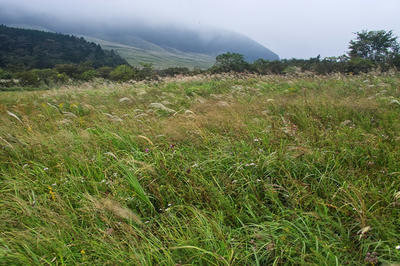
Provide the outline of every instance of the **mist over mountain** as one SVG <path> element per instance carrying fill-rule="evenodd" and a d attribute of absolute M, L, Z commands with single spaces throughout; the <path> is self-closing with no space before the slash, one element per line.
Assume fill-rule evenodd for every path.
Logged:
<path fill-rule="evenodd" d="M 140 28 L 134 28 L 122 29 L 117 31 L 91 32 L 85 34 L 97 37 L 107 40 L 129 45 L 136 44 L 132 41 L 132 37 L 141 39 L 166 49 L 174 49 L 185 52 L 206 54 L 215 56 L 225 52 L 236 52 L 244 55 L 246 60 L 251 61 L 261 58 L 269 60 L 279 60 L 279 57 L 274 53 L 253 40 L 243 35 L 237 33 L 221 30 L 207 29 L 209 30 L 194 30 L 182 27 L 175 26 L 163 27 L 149 27 L 142 24 Z"/>
<path fill-rule="evenodd" d="M 116 50 L 131 63 L 127 57 L 131 57 L 133 64 L 138 63 L 133 60 L 137 55 L 146 62 L 145 54 L 150 53 L 154 58 L 152 63 L 157 64 L 157 56 L 162 60 L 168 56 L 172 57 L 170 65 L 174 64 L 174 57 L 178 58 L 178 64 L 183 66 L 191 60 L 190 65 L 199 59 L 204 60 L 204 66 L 211 65 L 216 55 L 227 52 L 233 52 L 243 54 L 246 60 L 250 62 L 260 58 L 268 60 L 279 60 L 279 56 L 267 48 L 253 40 L 241 34 L 225 30 L 206 27 L 197 27 L 173 24 L 145 22 L 138 18 L 124 19 L 117 21 L 94 20 L 89 18 L 69 19 L 64 17 L 60 18 L 52 14 L 44 14 L 32 12 L 26 10 L 5 8 L 0 5 L 0 24 L 48 30 L 54 32 L 66 33 L 88 37 L 92 41 L 97 41 L 102 47 Z M 114 45 L 105 45 L 109 41 Z"/>

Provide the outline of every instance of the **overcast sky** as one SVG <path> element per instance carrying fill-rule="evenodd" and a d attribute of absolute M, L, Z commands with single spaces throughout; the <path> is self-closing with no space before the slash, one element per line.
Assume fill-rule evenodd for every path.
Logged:
<path fill-rule="evenodd" d="M 306 58 L 318 56 L 337 56 L 346 52 L 348 43 L 354 37 L 353 33 L 364 29 L 373 30 L 383 29 L 388 30 L 393 30 L 396 35 L 400 36 L 400 0 L 239 0 L 106 0 L 0 0 L 1 6 L 16 10 L 15 7 L 45 14 L 55 14 L 60 17 L 70 20 L 89 19 L 95 22 L 106 22 L 121 23 L 134 17 L 153 23 L 172 23 L 183 24 L 193 27 L 216 27 L 230 30 L 245 34 L 275 52 L 282 58 Z"/>

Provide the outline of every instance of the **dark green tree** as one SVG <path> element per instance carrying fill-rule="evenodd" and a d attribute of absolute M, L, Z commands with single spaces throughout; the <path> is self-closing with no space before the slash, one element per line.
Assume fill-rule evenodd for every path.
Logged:
<path fill-rule="evenodd" d="M 374 62 L 383 63 L 390 61 L 395 55 L 399 53 L 400 47 L 396 36 L 394 36 L 392 31 L 386 31 L 382 30 L 376 31 L 364 31 L 359 32 L 355 33 L 357 36 L 355 40 L 350 41 L 349 49 L 350 49 L 349 53 L 350 57 L 354 58 L 356 57 L 370 60 Z"/>
<path fill-rule="evenodd" d="M 215 72 L 228 72 L 232 71 L 237 72 L 244 72 L 244 71 L 249 69 L 249 65 L 244 59 L 243 55 L 236 53 L 232 53 L 228 52 L 217 56 L 216 58 L 216 62 L 213 68 Z"/>

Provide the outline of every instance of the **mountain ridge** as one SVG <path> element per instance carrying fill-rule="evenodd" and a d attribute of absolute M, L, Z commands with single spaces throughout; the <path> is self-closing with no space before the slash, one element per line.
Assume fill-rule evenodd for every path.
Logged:
<path fill-rule="evenodd" d="M 279 60 L 279 56 L 264 46 L 242 34 L 226 30 L 211 28 L 201 28 L 197 29 L 169 24 L 165 25 L 148 24 L 138 21 L 121 24 L 94 23 L 89 21 L 63 21 L 51 15 L 40 16 L 36 14 L 17 12 L 19 11 L 9 12 L 0 9 L 0 23 L 11 25 L 18 24 L 43 29 L 47 29 L 52 32 L 58 32 L 80 36 L 99 44 L 106 50 L 114 49 L 131 64 L 137 66 L 140 62 L 151 63 L 157 68 L 179 66 L 193 68 L 208 68 L 214 63 L 216 55 L 228 52 L 243 54 L 246 61 L 252 62 L 260 58 L 271 61 Z"/>

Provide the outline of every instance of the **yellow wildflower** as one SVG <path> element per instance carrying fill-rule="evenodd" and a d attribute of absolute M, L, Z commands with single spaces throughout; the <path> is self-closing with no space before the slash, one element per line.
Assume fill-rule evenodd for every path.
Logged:
<path fill-rule="evenodd" d="M 50 185 L 49 187 L 48 185 L 49 193 L 50 195 L 52 200 L 55 201 L 55 193 Z"/>

